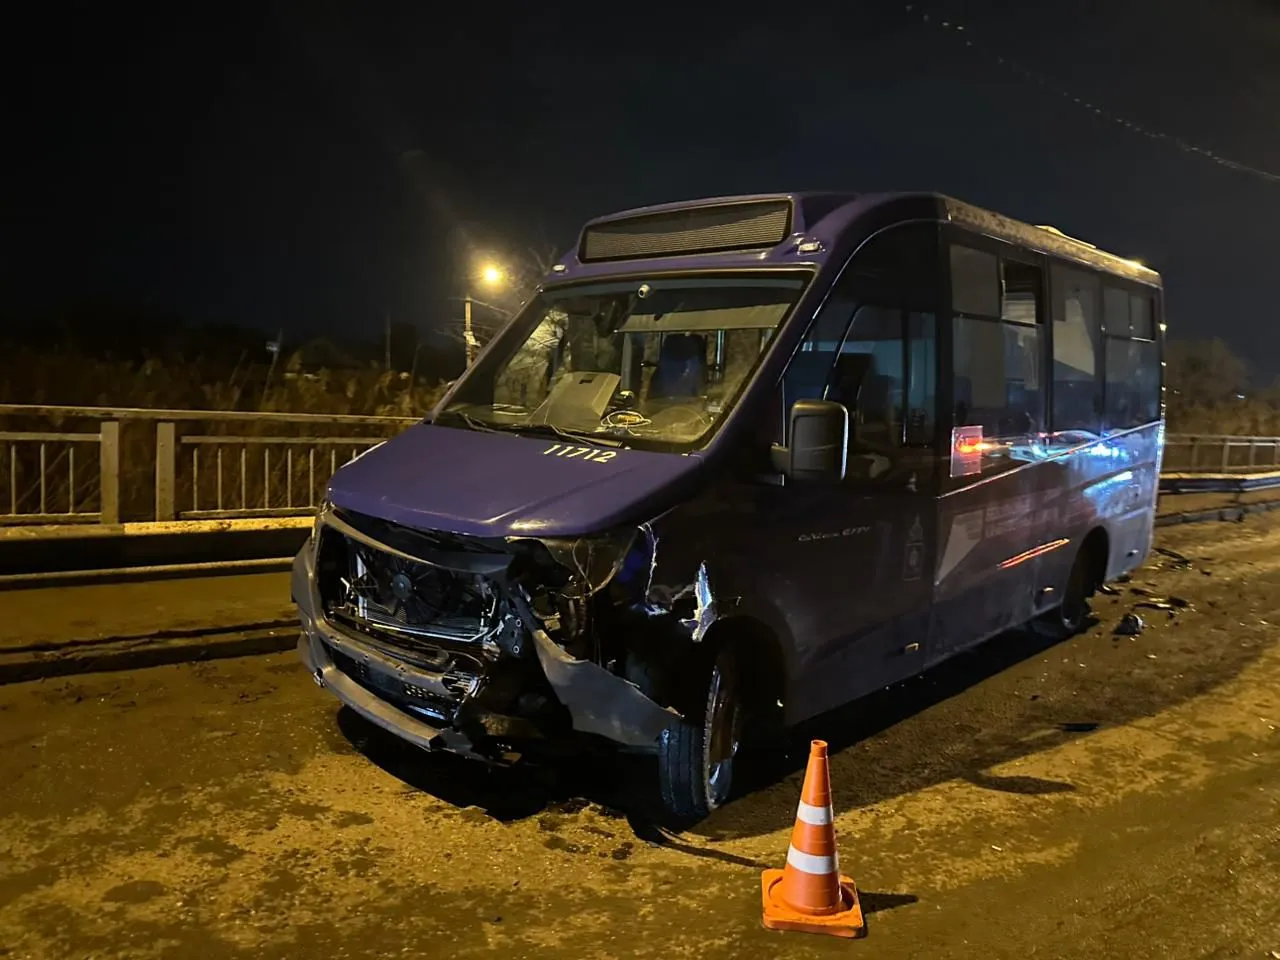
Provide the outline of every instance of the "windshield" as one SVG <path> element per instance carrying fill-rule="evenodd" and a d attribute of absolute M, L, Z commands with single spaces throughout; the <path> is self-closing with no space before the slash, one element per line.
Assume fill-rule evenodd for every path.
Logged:
<path fill-rule="evenodd" d="M 524 335 L 504 335 L 505 344 L 490 352 L 470 371 L 440 418 L 475 428 L 574 436 L 625 444 L 687 447 L 697 444 L 731 408 L 765 348 L 804 289 L 807 276 L 788 274 L 780 276 L 693 277 L 624 281 L 552 289 L 536 297 L 513 323 Z"/>

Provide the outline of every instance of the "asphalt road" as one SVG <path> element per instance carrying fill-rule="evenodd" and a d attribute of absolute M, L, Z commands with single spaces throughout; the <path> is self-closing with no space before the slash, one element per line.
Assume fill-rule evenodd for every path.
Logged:
<path fill-rule="evenodd" d="M 759 870 L 782 864 L 799 790 L 799 773 L 763 787 L 680 836 L 656 829 L 643 763 L 590 764 L 492 774 L 452 757 L 429 757 L 390 742 L 347 713 L 308 680 L 289 654 L 27 683 L 0 688 L 0 957 L 23 957 L 617 957 L 870 956 L 883 957 L 1269 957 L 1280 946 L 1280 636 L 1280 519 L 1270 515 L 1241 524 L 1173 528 L 1160 541 L 1192 559 L 1190 566 L 1161 555 L 1134 585 L 1191 601 L 1183 611 L 1139 610 L 1150 624 L 1137 638 L 1113 636 L 1112 628 L 1142 595 L 1099 597 L 1100 622 L 1084 636 L 1050 648 L 1029 635 L 1009 635 L 901 688 L 824 719 L 812 730 L 834 742 L 833 778 L 842 866 L 857 879 L 869 917 L 869 939 L 854 943 L 760 928 Z"/>

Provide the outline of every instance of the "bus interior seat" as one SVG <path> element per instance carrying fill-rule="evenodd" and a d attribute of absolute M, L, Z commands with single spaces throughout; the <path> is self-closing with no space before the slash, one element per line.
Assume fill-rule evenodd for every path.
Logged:
<path fill-rule="evenodd" d="M 858 421 L 857 436 L 861 444 L 870 448 L 883 450 L 898 446 L 898 433 L 895 421 L 892 393 L 895 381 L 892 376 L 877 373 L 873 371 L 865 377 L 858 395 Z"/>
<path fill-rule="evenodd" d="M 662 341 L 656 366 L 650 381 L 648 394 L 650 398 L 700 397 L 705 391 L 707 375 L 706 342 L 704 337 L 697 334 L 683 333 L 667 335 Z"/>
<path fill-rule="evenodd" d="M 841 403 L 851 410 L 855 409 L 864 380 L 874 368 L 874 356 L 866 353 L 839 353 L 836 358 L 826 399 Z"/>
<path fill-rule="evenodd" d="M 888 449 L 896 446 L 894 407 L 892 397 L 895 380 L 892 376 L 879 373 L 875 356 L 868 353 L 841 353 L 837 358 L 827 399 L 842 403 L 852 412 L 856 411 L 857 422 L 856 435 L 863 445 L 876 449 Z"/>

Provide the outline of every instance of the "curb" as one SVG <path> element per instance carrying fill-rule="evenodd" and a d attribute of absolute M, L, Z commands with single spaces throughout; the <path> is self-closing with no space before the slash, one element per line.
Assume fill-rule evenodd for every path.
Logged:
<path fill-rule="evenodd" d="M 71 675 L 133 669 L 170 664 L 280 652 L 296 646 L 300 622 L 292 618 L 231 626 L 167 631 L 155 634 L 112 637 L 90 640 L 38 644 L 0 652 L 0 685 Z"/>
<path fill-rule="evenodd" d="M 205 577 L 288 571 L 293 563 L 292 557 L 189 563 L 182 563 L 101 569 L 89 569 L 34 573 L 0 574 L 0 591 L 44 587 L 74 586 L 89 583 L 117 583 L 141 580 L 154 581 L 198 576 Z"/>
<path fill-rule="evenodd" d="M 1154 525 L 1158 527 L 1210 521 L 1238 522 L 1243 521 L 1247 515 L 1252 514 L 1280 510 L 1280 500 L 1270 500 L 1251 503 L 1212 508 L 1200 511 L 1171 514 L 1156 517 Z"/>

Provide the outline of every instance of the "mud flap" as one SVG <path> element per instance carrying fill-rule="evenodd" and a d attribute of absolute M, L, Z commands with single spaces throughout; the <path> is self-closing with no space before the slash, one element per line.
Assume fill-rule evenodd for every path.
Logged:
<path fill-rule="evenodd" d="M 592 662 L 573 658 L 563 650 L 540 628 L 532 631 L 538 657 L 547 678 L 557 696 L 569 711 L 574 729 L 582 732 L 600 735 L 615 742 L 632 747 L 652 747 L 664 729 L 680 716 L 675 711 L 661 706 L 646 696 L 632 683 L 614 675 Z"/>

